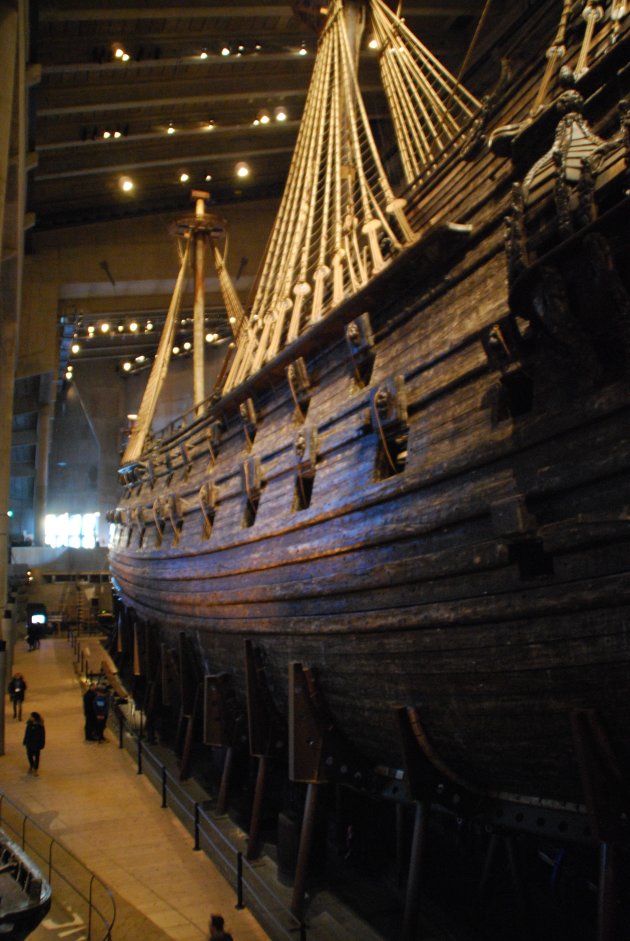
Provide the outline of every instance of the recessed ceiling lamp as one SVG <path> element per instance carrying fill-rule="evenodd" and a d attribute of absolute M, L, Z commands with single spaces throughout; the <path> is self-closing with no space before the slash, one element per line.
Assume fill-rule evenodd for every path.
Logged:
<path fill-rule="evenodd" d="M 189 174 L 185 171 L 182 171 L 179 176 L 179 181 L 182 183 L 186 183 L 188 182 L 190 178 Z"/>
<path fill-rule="evenodd" d="M 93 325 L 89 325 L 87 328 L 87 332 L 90 337 L 94 335 L 95 329 Z"/>
<path fill-rule="evenodd" d="M 131 323 L 130 321 L 129 328 L 130 332 L 134 333 L 138 331 L 138 324 L 136 321 L 132 321 Z"/>
<path fill-rule="evenodd" d="M 231 53 L 229 46 L 225 45 L 224 45 L 221 50 L 221 55 L 225 57 L 229 56 Z"/>
<path fill-rule="evenodd" d="M 284 106 L 279 106 L 275 108 L 274 115 L 275 119 L 279 122 L 283 122 L 287 120 L 287 114 L 286 110 Z"/>
<path fill-rule="evenodd" d="M 212 175 L 209 173 L 205 175 L 205 180 L 206 182 L 210 182 L 212 179 Z"/>
<path fill-rule="evenodd" d="M 119 185 L 123 192 L 129 193 L 133 191 L 134 187 L 134 183 L 132 179 L 127 176 L 122 176 L 119 181 Z"/>
<path fill-rule="evenodd" d="M 269 123 L 271 119 L 268 110 L 262 109 L 258 115 L 258 121 L 264 125 Z"/>
<path fill-rule="evenodd" d="M 211 131 L 215 129 L 216 125 L 214 120 L 210 120 L 206 123 L 205 128 L 206 130 Z"/>
<path fill-rule="evenodd" d="M 128 361 L 124 361 L 126 362 L 123 362 L 122 367 L 125 372 L 129 372 L 130 371 L 132 367 L 132 363 Z"/>
<path fill-rule="evenodd" d="M 104 322 L 100 324 L 100 329 L 102 333 L 108 333 L 110 329 L 110 325 L 108 322 Z"/>
<path fill-rule="evenodd" d="M 240 178 L 244 178 L 250 175 L 250 169 L 247 163 L 243 161 L 239 161 L 235 167 L 235 174 Z"/>
<path fill-rule="evenodd" d="M 192 345 L 190 341 L 186 341 L 183 345 L 184 350 L 188 351 L 189 350 L 191 349 Z"/>
<path fill-rule="evenodd" d="M 72 371 L 68 370 L 67 372 L 66 370 L 65 376 L 66 380 L 72 380 L 73 376 Z"/>
<path fill-rule="evenodd" d="M 204 60 L 208 58 L 208 54 L 206 50 L 202 50 L 199 55 L 200 60 Z"/>
<path fill-rule="evenodd" d="M 153 330 L 153 325 L 152 321 L 148 320 L 146 324 L 146 331 L 149 332 Z"/>
<path fill-rule="evenodd" d="M 175 355 L 179 354 L 180 350 L 181 349 L 177 346 L 174 346 L 172 351 L 174 355 Z"/>
<path fill-rule="evenodd" d="M 167 134 L 174 134 L 176 131 L 175 127 L 173 126 L 172 122 L 170 122 L 167 128 Z"/>
<path fill-rule="evenodd" d="M 103 133 L 103 139 L 108 139 L 112 136 L 111 135 L 110 131 L 106 130 Z"/>
<path fill-rule="evenodd" d="M 122 132 L 119 130 L 115 130 L 113 135 L 115 139 L 119 139 L 122 135 Z"/>
<path fill-rule="evenodd" d="M 303 41 L 298 51 L 298 55 L 304 56 L 308 54 L 308 50 L 307 50 L 304 42 Z"/>
<path fill-rule="evenodd" d="M 78 343 L 74 343 L 71 347 L 71 351 L 74 355 L 79 353 L 81 348 L 79 344 Z"/>

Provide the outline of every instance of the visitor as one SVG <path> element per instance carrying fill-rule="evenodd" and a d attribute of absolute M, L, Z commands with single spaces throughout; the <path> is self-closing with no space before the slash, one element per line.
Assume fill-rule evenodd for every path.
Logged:
<path fill-rule="evenodd" d="M 26 724 L 23 741 L 26 751 L 29 764 L 28 773 L 38 776 L 40 753 L 45 745 L 45 730 L 44 721 L 41 715 L 37 712 L 32 712 Z"/>
<path fill-rule="evenodd" d="M 85 720 L 85 727 L 84 732 L 86 741 L 93 741 L 97 740 L 96 725 L 94 707 L 94 703 L 97 688 L 95 683 L 91 682 L 88 686 L 83 696 L 83 704 Z"/>
<path fill-rule="evenodd" d="M 233 941 L 233 936 L 224 930 L 224 917 L 218 914 L 215 914 L 210 916 L 210 928 L 209 941 Z"/>
<path fill-rule="evenodd" d="M 8 686 L 8 691 L 13 707 L 13 717 L 21 721 L 22 717 L 22 706 L 24 701 L 27 685 L 22 674 L 17 672 L 13 676 Z"/>
<path fill-rule="evenodd" d="M 93 701 L 94 725 L 94 736 L 98 742 L 102 742 L 106 741 L 104 733 L 109 710 L 109 699 L 106 687 L 101 685 L 96 688 Z"/>

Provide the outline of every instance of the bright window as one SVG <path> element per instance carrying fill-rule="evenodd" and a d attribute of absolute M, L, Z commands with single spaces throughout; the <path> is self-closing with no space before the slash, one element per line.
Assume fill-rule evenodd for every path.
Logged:
<path fill-rule="evenodd" d="M 56 515 L 48 514 L 45 518 L 45 543 L 53 547 L 93 548 L 96 544 L 98 532 L 99 513 L 73 514 L 64 513 Z"/>

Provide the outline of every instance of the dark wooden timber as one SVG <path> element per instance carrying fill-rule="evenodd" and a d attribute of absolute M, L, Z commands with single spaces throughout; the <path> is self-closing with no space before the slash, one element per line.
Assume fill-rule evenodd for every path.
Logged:
<path fill-rule="evenodd" d="M 110 563 L 124 603 L 157 628 L 163 641 L 173 648 L 184 631 L 208 674 L 229 673 L 239 702 L 246 700 L 245 640 L 259 650 L 278 714 L 289 713 L 289 664 L 298 661 L 311 671 L 337 729 L 373 767 L 403 768 L 404 746 L 399 730 L 399 709 L 416 718 L 417 764 L 428 763 L 433 780 L 467 786 L 466 794 L 586 804 L 584 764 L 577 751 L 571 716 L 586 710 L 606 727 L 610 761 L 626 783 L 630 777 L 630 395 L 630 223 L 628 215 L 627 120 L 619 103 L 630 87 L 624 56 L 627 35 L 610 47 L 607 25 L 597 32 L 592 68 L 577 84 L 588 126 L 604 141 L 573 191 L 551 149 L 561 115 L 553 102 L 513 142 L 513 161 L 482 144 L 430 171 L 430 184 L 411 193 L 411 215 L 420 240 L 399 255 L 371 285 L 289 346 L 259 372 L 161 443 L 140 467 L 124 468 L 124 494 L 116 511 Z M 495 99 L 488 129 L 526 123 L 555 26 L 556 5 L 539 3 L 504 38 L 506 49 L 519 57 L 512 84 Z M 372 346 L 358 365 L 346 338 L 346 326 L 368 315 Z M 155 504 L 176 498 L 178 529 L 161 525 Z M 269 754 L 263 728 L 249 721 L 257 755 Z M 574 12 L 569 35 L 572 62 L 583 31 Z M 246 402 L 256 425 L 246 436 L 238 408 Z M 435 787 L 415 800 L 434 801 Z M 290 384 L 285 370 L 299 362 Z"/>

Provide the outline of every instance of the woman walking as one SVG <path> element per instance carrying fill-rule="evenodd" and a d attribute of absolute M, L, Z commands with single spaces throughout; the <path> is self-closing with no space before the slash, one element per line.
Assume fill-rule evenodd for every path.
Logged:
<path fill-rule="evenodd" d="M 45 746 L 45 730 L 44 721 L 41 715 L 37 712 L 32 712 L 26 724 L 23 742 L 25 747 L 29 764 L 28 772 L 38 777 L 38 772 L 40 752 Z"/>

